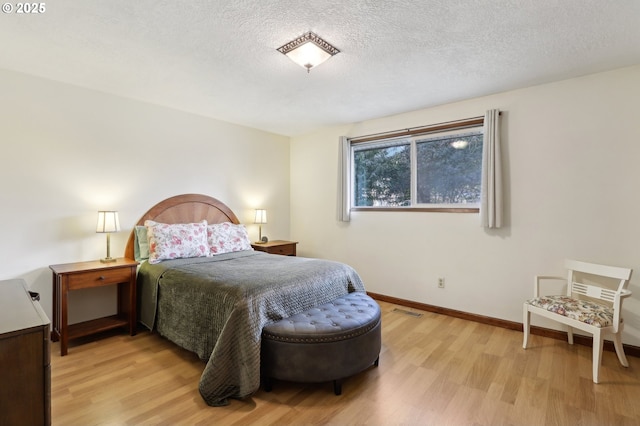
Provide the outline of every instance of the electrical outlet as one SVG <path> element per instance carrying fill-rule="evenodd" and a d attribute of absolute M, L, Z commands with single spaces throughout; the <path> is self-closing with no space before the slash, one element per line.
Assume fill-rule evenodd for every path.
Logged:
<path fill-rule="evenodd" d="M 444 288 L 445 286 L 445 282 L 444 278 L 438 278 L 438 288 Z"/>

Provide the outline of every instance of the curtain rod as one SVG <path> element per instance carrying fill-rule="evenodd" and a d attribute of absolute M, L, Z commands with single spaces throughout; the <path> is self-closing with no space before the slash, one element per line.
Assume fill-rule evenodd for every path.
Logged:
<path fill-rule="evenodd" d="M 478 116 L 465 119 L 450 121 L 427 126 L 422 126 L 392 131 L 360 136 L 352 138 L 348 138 L 350 142 L 354 143 L 365 142 L 393 137 L 397 137 L 406 136 L 419 133 L 444 130 L 452 128 L 460 128 L 469 127 L 482 124 L 484 121 L 484 116 Z"/>

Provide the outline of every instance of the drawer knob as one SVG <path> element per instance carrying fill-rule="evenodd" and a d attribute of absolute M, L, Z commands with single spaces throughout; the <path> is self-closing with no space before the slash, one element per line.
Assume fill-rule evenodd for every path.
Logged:
<path fill-rule="evenodd" d="M 100 276 L 99 279 L 99 280 L 103 280 L 106 278 L 104 276 Z"/>

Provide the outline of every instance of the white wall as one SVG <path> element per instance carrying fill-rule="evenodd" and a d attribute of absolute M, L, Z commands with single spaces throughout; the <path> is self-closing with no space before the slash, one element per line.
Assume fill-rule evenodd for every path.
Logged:
<path fill-rule="evenodd" d="M 640 66 L 613 71 L 359 123 L 327 129 L 321 132 L 291 139 L 291 237 L 299 241 L 299 255 L 336 259 L 354 266 L 362 276 L 369 291 L 419 302 L 522 323 L 522 301 L 532 296 L 534 274 L 564 274 L 562 263 L 566 257 L 633 268 L 636 272 L 629 287 L 635 294 L 623 304 L 626 327 L 623 341 L 640 347 L 640 189 Z M 480 227 L 478 214 L 407 212 L 354 212 L 350 223 L 337 222 L 338 140 L 340 135 L 357 136 L 478 116 L 492 108 L 502 109 L 507 226 L 497 231 L 487 231 Z M 437 277 L 445 277 L 446 289 L 437 289 Z"/>
<path fill-rule="evenodd" d="M 0 139 L 1 143 L 0 188 L 1 206 L 0 279 L 24 278 L 33 290 L 41 292 L 43 308 L 52 319 L 52 286 L 49 265 L 97 259 L 106 255 L 106 236 L 94 232 L 99 209 L 118 209 L 123 231 L 112 235 L 111 256 L 122 256 L 128 235 L 135 222 L 154 204 L 170 196 L 186 193 L 201 193 L 215 197 L 228 204 L 248 229 L 251 237 L 257 239 L 258 227 L 252 223 L 253 208 L 263 207 L 269 210 L 269 223 L 263 226 L 263 232 L 274 238 L 289 238 L 289 138 L 165 108 L 7 71 L 0 70 Z M 70 323 L 114 313 L 115 308 L 114 289 L 86 289 L 70 295 Z"/>
<path fill-rule="evenodd" d="M 257 237 L 257 227 L 250 222 L 254 207 L 269 208 L 269 222 L 262 230 L 271 238 L 296 238 L 300 255 L 336 259 L 351 264 L 360 272 L 369 291 L 439 306 L 520 322 L 522 300 L 531 296 L 534 273 L 562 273 L 562 259 L 569 257 L 635 268 L 636 274 L 630 286 L 635 295 L 625 302 L 625 343 L 640 345 L 640 229 L 638 224 L 640 168 L 640 66 L 328 129 L 318 133 L 291 139 L 215 120 L 16 73 L 0 70 L 0 231 L 0 279 L 23 277 L 31 288 L 42 293 L 42 305 L 51 317 L 51 274 L 47 265 L 96 259 L 105 255 L 105 236 L 94 232 L 97 209 L 118 209 L 123 231 L 112 236 L 112 255 L 122 254 L 129 229 L 152 204 L 179 193 L 205 193 L 226 202 L 247 226 L 253 239 Z M 348 225 L 336 221 L 338 137 L 361 135 L 481 115 L 489 107 L 503 110 L 503 147 L 505 159 L 508 226 L 496 232 L 481 229 L 477 214 L 356 212 Z M 98 294 L 80 294 L 71 299 L 71 322 L 111 313 L 115 305 L 108 290 Z M 437 289 L 437 277 L 446 277 L 446 289 Z"/>

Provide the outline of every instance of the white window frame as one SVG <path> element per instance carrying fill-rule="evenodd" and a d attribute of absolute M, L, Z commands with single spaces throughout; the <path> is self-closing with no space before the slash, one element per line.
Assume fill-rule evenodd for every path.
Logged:
<path fill-rule="evenodd" d="M 480 203 L 426 204 L 417 204 L 417 141 L 456 134 L 483 133 L 483 116 L 458 122 L 446 123 L 403 131 L 391 132 L 386 135 L 375 135 L 371 137 L 347 138 L 349 159 L 347 164 L 348 178 L 343 180 L 343 184 L 349 185 L 343 189 L 348 196 L 348 211 L 422 211 L 445 212 L 478 213 L 480 208 Z M 354 173 L 355 167 L 355 152 L 361 150 L 365 147 L 370 148 L 389 146 L 394 144 L 394 139 L 398 145 L 410 143 L 410 180 L 410 206 L 356 206 L 354 193 L 355 179 Z"/>

